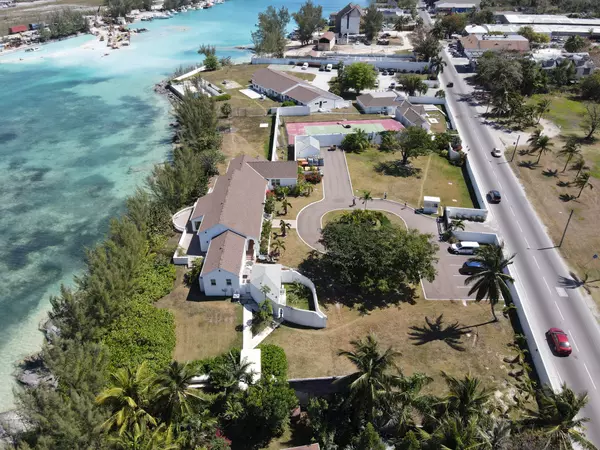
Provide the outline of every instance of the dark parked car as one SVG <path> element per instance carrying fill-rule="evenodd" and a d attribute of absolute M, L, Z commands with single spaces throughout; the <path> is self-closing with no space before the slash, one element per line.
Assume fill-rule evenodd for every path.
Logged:
<path fill-rule="evenodd" d="M 546 334 L 546 336 L 553 350 L 557 355 L 566 356 L 571 355 L 572 349 L 567 334 L 562 330 L 558 328 L 550 328 Z"/>
<path fill-rule="evenodd" d="M 488 199 L 490 203 L 492 203 L 497 204 L 501 202 L 501 195 L 499 191 L 495 190 L 492 190 L 488 192 Z"/>
<path fill-rule="evenodd" d="M 463 265 L 459 271 L 461 274 L 470 275 L 481 271 L 485 269 L 486 267 L 484 263 L 476 261 L 468 261 L 463 264 Z"/>
<path fill-rule="evenodd" d="M 447 85 L 448 88 L 452 88 L 454 85 L 454 83 L 453 82 L 449 82 Z"/>

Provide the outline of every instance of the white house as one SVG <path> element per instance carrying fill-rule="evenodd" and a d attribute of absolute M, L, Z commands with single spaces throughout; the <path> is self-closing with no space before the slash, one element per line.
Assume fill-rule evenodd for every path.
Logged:
<path fill-rule="evenodd" d="M 299 105 L 309 106 L 311 112 L 341 108 L 349 106 L 348 102 L 336 95 L 312 85 L 308 82 L 281 71 L 265 68 L 257 71 L 253 74 L 252 81 L 252 88 L 258 92 L 281 101 L 292 101 Z"/>
<path fill-rule="evenodd" d="M 394 115 L 396 112 L 396 108 L 402 104 L 405 100 L 405 97 L 400 95 L 394 91 L 385 91 L 381 92 L 373 92 L 361 95 L 357 97 L 357 102 L 362 111 L 367 114 L 381 114 Z"/>
<path fill-rule="evenodd" d="M 335 27 L 336 31 L 340 37 L 348 35 L 356 35 L 360 33 L 361 20 L 364 13 L 361 7 L 355 4 L 350 3 L 336 14 L 335 21 Z"/>
<path fill-rule="evenodd" d="M 327 318 L 318 308 L 315 286 L 310 280 L 295 271 L 276 264 L 254 264 L 259 254 L 262 228 L 265 219 L 264 208 L 267 191 L 277 186 L 294 186 L 298 179 L 298 164 L 294 161 L 263 161 L 243 155 L 233 159 L 224 175 L 218 177 L 213 189 L 206 195 L 198 199 L 191 211 L 186 207 L 189 217 L 173 259 L 178 264 L 189 264 L 197 258 L 203 258 L 203 264 L 199 277 L 199 286 L 206 296 L 220 296 L 247 297 L 259 303 L 265 300 L 264 286 L 270 287 L 266 297 L 272 302 L 274 313 L 277 317 L 302 325 L 320 328 L 325 327 Z M 314 310 L 301 310 L 287 306 L 284 283 L 299 282 L 309 287 L 313 296 Z M 182 210 L 174 216 L 181 216 Z"/>
<path fill-rule="evenodd" d="M 395 118 L 406 127 L 413 126 L 417 126 L 429 131 L 431 127 L 430 123 L 427 119 L 426 107 L 422 105 L 415 105 L 406 100 L 404 100 L 396 109 Z"/>

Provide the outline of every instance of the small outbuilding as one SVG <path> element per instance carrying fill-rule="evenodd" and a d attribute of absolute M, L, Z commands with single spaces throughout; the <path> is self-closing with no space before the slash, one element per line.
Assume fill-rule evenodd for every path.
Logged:
<path fill-rule="evenodd" d="M 318 41 L 317 50 L 320 51 L 329 51 L 333 50 L 334 47 L 336 42 L 335 37 L 335 33 L 328 31 L 321 36 Z"/>
<path fill-rule="evenodd" d="M 306 135 L 299 135 L 295 137 L 294 156 L 294 160 L 310 158 L 315 158 L 319 157 L 320 153 L 320 144 L 318 140 L 312 136 Z"/>
<path fill-rule="evenodd" d="M 437 214 L 441 203 L 440 197 L 424 196 L 423 205 L 423 212 L 427 214 Z"/>

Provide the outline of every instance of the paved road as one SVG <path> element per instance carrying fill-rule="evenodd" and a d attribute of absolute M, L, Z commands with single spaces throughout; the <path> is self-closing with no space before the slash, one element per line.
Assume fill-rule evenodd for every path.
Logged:
<path fill-rule="evenodd" d="M 323 179 L 324 197 L 322 201 L 311 204 L 301 210 L 297 217 L 297 231 L 302 240 L 313 248 L 320 251 L 324 250 L 323 246 L 318 242 L 321 236 L 322 218 L 326 213 L 334 210 L 363 208 L 364 206 L 360 200 L 356 199 L 356 205 L 352 206 L 353 200 L 353 191 L 344 153 L 340 150 L 324 152 L 325 167 L 325 175 Z M 468 289 L 464 285 L 464 277 L 458 273 L 458 269 L 465 262 L 466 257 L 451 255 L 447 252 L 448 244 L 439 241 L 440 249 L 438 253 L 439 262 L 437 266 L 438 274 L 433 282 L 423 281 L 422 285 L 426 298 L 434 300 L 459 300 L 468 299 Z M 437 223 L 433 218 L 415 213 L 412 207 L 388 200 L 376 199 L 368 202 L 368 209 L 390 212 L 402 218 L 407 227 L 417 229 L 421 232 L 438 235 Z M 358 197 L 361 193 L 355 193 Z"/>
<path fill-rule="evenodd" d="M 445 51 L 442 55 L 449 64 L 441 76 L 442 83 L 454 82 L 454 87 L 446 90 L 447 99 L 454 114 L 463 141 L 470 149 L 469 158 L 484 190 L 499 189 L 503 194 L 502 204 L 489 206 L 493 221 L 505 243 L 508 251 L 517 254 L 514 266 L 518 286 L 524 297 L 523 301 L 534 332 L 540 339 L 538 351 L 542 352 L 545 360 L 553 363 L 560 381 L 566 382 L 570 388 L 580 392 L 588 391 L 589 403 L 582 414 L 593 419 L 587 430 L 588 438 L 600 448 L 600 396 L 594 378 L 600 380 L 600 330 L 586 300 L 577 289 L 564 289 L 563 277 L 569 277 L 569 271 L 538 217 L 506 160 L 492 158 L 490 152 L 493 147 L 498 146 L 474 109 L 460 99 L 469 93 L 469 89 L 451 64 Z M 560 327 L 569 334 L 574 348 L 571 356 L 567 358 L 554 357 L 545 343 L 544 334 L 549 327 Z M 426 22 L 429 16 L 423 15 Z"/>

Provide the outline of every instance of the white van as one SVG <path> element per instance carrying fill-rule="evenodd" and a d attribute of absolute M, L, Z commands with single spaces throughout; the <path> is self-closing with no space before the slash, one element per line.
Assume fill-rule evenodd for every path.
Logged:
<path fill-rule="evenodd" d="M 476 242 L 462 241 L 455 244 L 451 244 L 450 248 L 450 252 L 456 254 L 472 255 L 481 246 Z"/>
<path fill-rule="evenodd" d="M 309 66 L 307 62 L 305 62 L 301 67 L 302 70 L 307 70 Z"/>
<path fill-rule="evenodd" d="M 326 68 L 325 69 L 326 72 L 331 72 L 333 67 L 332 64 L 327 64 Z"/>

